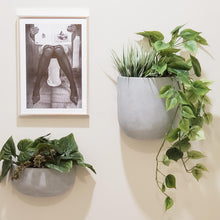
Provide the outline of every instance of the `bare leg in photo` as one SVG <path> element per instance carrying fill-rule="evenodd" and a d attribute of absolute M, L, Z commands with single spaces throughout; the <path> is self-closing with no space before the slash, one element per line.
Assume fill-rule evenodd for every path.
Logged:
<path fill-rule="evenodd" d="M 45 46 L 44 46 L 42 55 L 41 56 L 39 61 L 37 75 L 36 80 L 34 86 L 33 94 L 32 98 L 33 104 L 37 103 L 40 99 L 40 85 L 42 78 L 44 75 L 48 75 L 48 67 L 53 54 L 53 50 L 54 50 L 52 46 L 47 45 Z"/>
<path fill-rule="evenodd" d="M 57 60 L 61 69 L 62 69 L 69 81 L 71 90 L 70 99 L 73 103 L 77 105 L 78 101 L 78 95 L 75 82 L 71 65 L 67 56 L 62 46 L 61 45 L 53 46 L 47 45 L 43 47 L 43 52 L 40 58 L 38 68 L 37 77 L 34 86 L 33 94 L 32 98 L 33 104 L 37 103 L 40 99 L 40 85 L 42 78 L 44 75 L 48 75 L 48 69 L 50 62 L 51 58 L 57 58 Z"/>
<path fill-rule="evenodd" d="M 76 82 L 75 84 L 74 76 L 71 65 L 67 56 L 62 46 L 58 45 L 54 47 L 54 55 L 57 59 L 61 69 L 62 69 L 69 81 L 70 85 L 71 92 L 70 96 L 70 100 L 75 104 L 77 104 L 78 100 L 78 95 L 76 87 Z"/>

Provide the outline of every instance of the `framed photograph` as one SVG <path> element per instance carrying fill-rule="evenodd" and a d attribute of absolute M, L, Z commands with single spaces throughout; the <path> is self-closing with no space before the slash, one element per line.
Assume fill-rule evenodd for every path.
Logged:
<path fill-rule="evenodd" d="M 37 13 L 36 11 L 31 12 L 27 10 L 20 10 L 18 14 L 18 44 L 19 48 L 18 52 L 19 62 L 19 97 L 19 103 L 20 115 L 88 115 L 87 105 L 88 106 L 87 94 L 88 88 L 88 25 L 88 10 L 84 11 L 66 11 L 62 13 L 53 11 L 46 11 Z"/>

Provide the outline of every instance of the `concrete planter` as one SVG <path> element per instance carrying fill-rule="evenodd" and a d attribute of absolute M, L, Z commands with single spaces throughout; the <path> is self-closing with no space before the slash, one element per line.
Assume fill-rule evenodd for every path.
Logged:
<path fill-rule="evenodd" d="M 17 180 L 13 180 L 12 183 L 15 189 L 24 194 L 33 196 L 38 197 L 44 197 L 55 196 L 63 193 L 70 189 L 73 185 L 76 171 L 74 166 L 69 173 L 61 173 L 55 170 L 54 170 L 47 168 L 27 168 L 25 169 Z M 13 169 L 12 167 L 12 171 L 13 173 Z"/>
<path fill-rule="evenodd" d="M 171 79 L 170 77 L 145 78 L 127 77 L 123 77 L 119 76 L 117 85 L 118 91 L 118 118 L 121 129 L 129 136 L 138 139 L 151 139 L 162 138 L 167 131 L 169 127 L 174 116 L 174 110 L 166 112 L 165 99 L 159 98 L 159 92 L 161 88 L 165 85 L 176 85 L 176 81 Z"/>

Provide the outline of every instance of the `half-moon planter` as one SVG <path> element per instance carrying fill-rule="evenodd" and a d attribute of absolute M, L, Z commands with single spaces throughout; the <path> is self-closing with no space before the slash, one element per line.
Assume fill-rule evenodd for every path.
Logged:
<path fill-rule="evenodd" d="M 118 93 L 118 118 L 121 129 L 129 136 L 138 139 L 154 139 L 163 137 L 168 130 L 174 116 L 174 110 L 166 111 L 165 99 L 159 98 L 159 92 L 161 88 L 165 85 L 177 85 L 175 80 L 168 77 L 147 78 L 129 77 L 123 77 L 119 76 L 117 85 Z"/>
<path fill-rule="evenodd" d="M 12 181 L 12 185 L 13 185 L 15 189 L 24 194 L 33 196 L 38 197 L 46 197 L 59 195 L 65 192 L 70 189 L 73 185 L 75 177 L 76 170 L 74 166 L 69 173 L 61 173 L 55 170 L 54 170 L 47 168 L 27 168 L 23 171 L 18 179 Z M 12 171 L 13 173 L 13 169 L 12 167 Z"/>

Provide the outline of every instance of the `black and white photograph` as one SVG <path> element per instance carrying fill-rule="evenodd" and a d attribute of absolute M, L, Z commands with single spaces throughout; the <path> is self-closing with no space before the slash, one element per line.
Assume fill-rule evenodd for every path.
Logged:
<path fill-rule="evenodd" d="M 39 114 L 43 115 L 52 114 L 77 114 L 87 114 L 87 43 L 87 18 L 19 18 L 18 26 L 19 36 L 18 40 L 20 48 L 20 105 L 21 115 L 30 114 Z"/>

